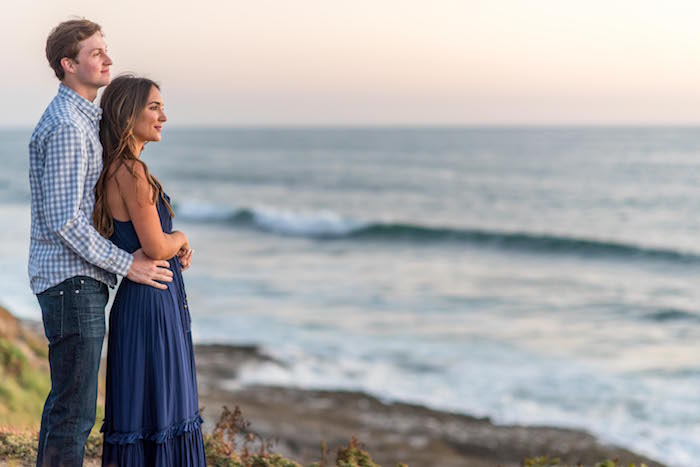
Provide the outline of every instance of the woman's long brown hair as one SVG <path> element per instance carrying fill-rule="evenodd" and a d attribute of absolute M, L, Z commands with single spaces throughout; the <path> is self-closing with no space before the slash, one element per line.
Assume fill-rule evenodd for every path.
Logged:
<path fill-rule="evenodd" d="M 148 97 L 153 87 L 160 89 L 152 80 L 125 75 L 115 78 L 106 88 L 101 99 L 102 117 L 99 134 L 103 150 L 103 169 L 95 187 L 95 206 L 93 214 L 93 222 L 97 230 L 108 239 L 114 233 L 114 222 L 107 200 L 106 186 L 108 180 L 114 176 L 121 165 L 125 165 L 131 174 L 136 177 L 133 165 L 141 164 L 152 190 L 152 200 L 155 204 L 160 195 L 171 214 L 174 215 L 171 207 L 164 196 L 162 187 L 158 180 L 150 174 L 147 166 L 138 156 L 136 142 L 132 136 L 134 127 L 147 105 Z"/>

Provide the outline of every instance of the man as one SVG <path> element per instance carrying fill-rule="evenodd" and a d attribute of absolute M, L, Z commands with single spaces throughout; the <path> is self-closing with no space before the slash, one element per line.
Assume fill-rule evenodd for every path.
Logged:
<path fill-rule="evenodd" d="M 46 46 L 47 60 L 61 83 L 58 92 L 37 124 L 30 141 L 31 231 L 29 270 L 30 283 L 41 307 L 46 336 L 49 340 L 49 358 L 52 387 L 44 406 L 38 447 L 37 466 L 82 466 L 85 442 L 95 422 L 98 372 L 105 331 L 105 309 L 108 299 L 108 286 L 115 287 L 117 274 L 136 282 L 163 289 L 173 280 L 167 261 L 152 261 L 139 249 L 133 255 L 121 250 L 99 234 L 92 224 L 95 184 L 102 170 L 102 149 L 98 136 L 101 108 L 93 103 L 99 88 L 109 83 L 111 60 L 99 25 L 84 19 L 62 22 L 49 35 Z"/>

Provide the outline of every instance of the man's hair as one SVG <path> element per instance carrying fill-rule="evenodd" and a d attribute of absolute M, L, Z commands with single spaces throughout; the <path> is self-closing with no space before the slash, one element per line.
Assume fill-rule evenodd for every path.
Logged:
<path fill-rule="evenodd" d="M 65 72 L 61 64 L 62 58 L 69 58 L 75 60 L 80 50 L 80 42 L 90 37 L 98 32 L 102 34 L 102 30 L 100 25 L 86 19 L 82 18 L 66 21 L 61 23 L 52 30 L 47 39 L 46 46 L 46 55 L 50 65 L 59 80 L 63 80 L 65 76 Z"/>

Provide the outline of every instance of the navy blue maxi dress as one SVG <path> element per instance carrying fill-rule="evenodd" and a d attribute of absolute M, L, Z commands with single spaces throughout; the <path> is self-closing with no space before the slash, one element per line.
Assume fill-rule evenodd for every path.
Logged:
<path fill-rule="evenodd" d="M 206 462 L 202 438 L 194 357 L 191 333 L 191 322 L 179 259 L 175 257 L 169 260 L 174 279 L 165 291 L 123 279 L 117 293 L 110 313 L 107 368 L 105 418 L 101 430 L 104 434 L 102 466 L 137 467 L 205 466 Z M 115 221 L 112 242 L 125 251 L 134 252 L 141 246 L 132 222 Z M 157 207 L 163 232 L 172 232 L 172 219 L 164 201 L 159 197 Z"/>

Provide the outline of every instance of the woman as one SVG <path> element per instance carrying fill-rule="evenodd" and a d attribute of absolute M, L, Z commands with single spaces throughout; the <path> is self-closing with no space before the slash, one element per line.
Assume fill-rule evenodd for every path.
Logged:
<path fill-rule="evenodd" d="M 181 271 L 189 267 L 193 252 L 184 233 L 171 230 L 173 213 L 167 196 L 140 156 L 146 142 L 160 141 L 162 126 L 166 119 L 158 85 L 151 80 L 123 75 L 115 79 L 105 90 L 101 100 L 102 116 L 100 137 L 103 148 L 103 170 L 95 188 L 96 201 L 93 220 L 97 229 L 119 247 L 131 253 L 141 247 L 150 258 L 169 260 L 174 279 L 165 291 L 123 279 L 110 312 L 105 417 L 101 431 L 105 433 L 102 466 L 206 466 L 201 428 L 189 313 Z"/>

